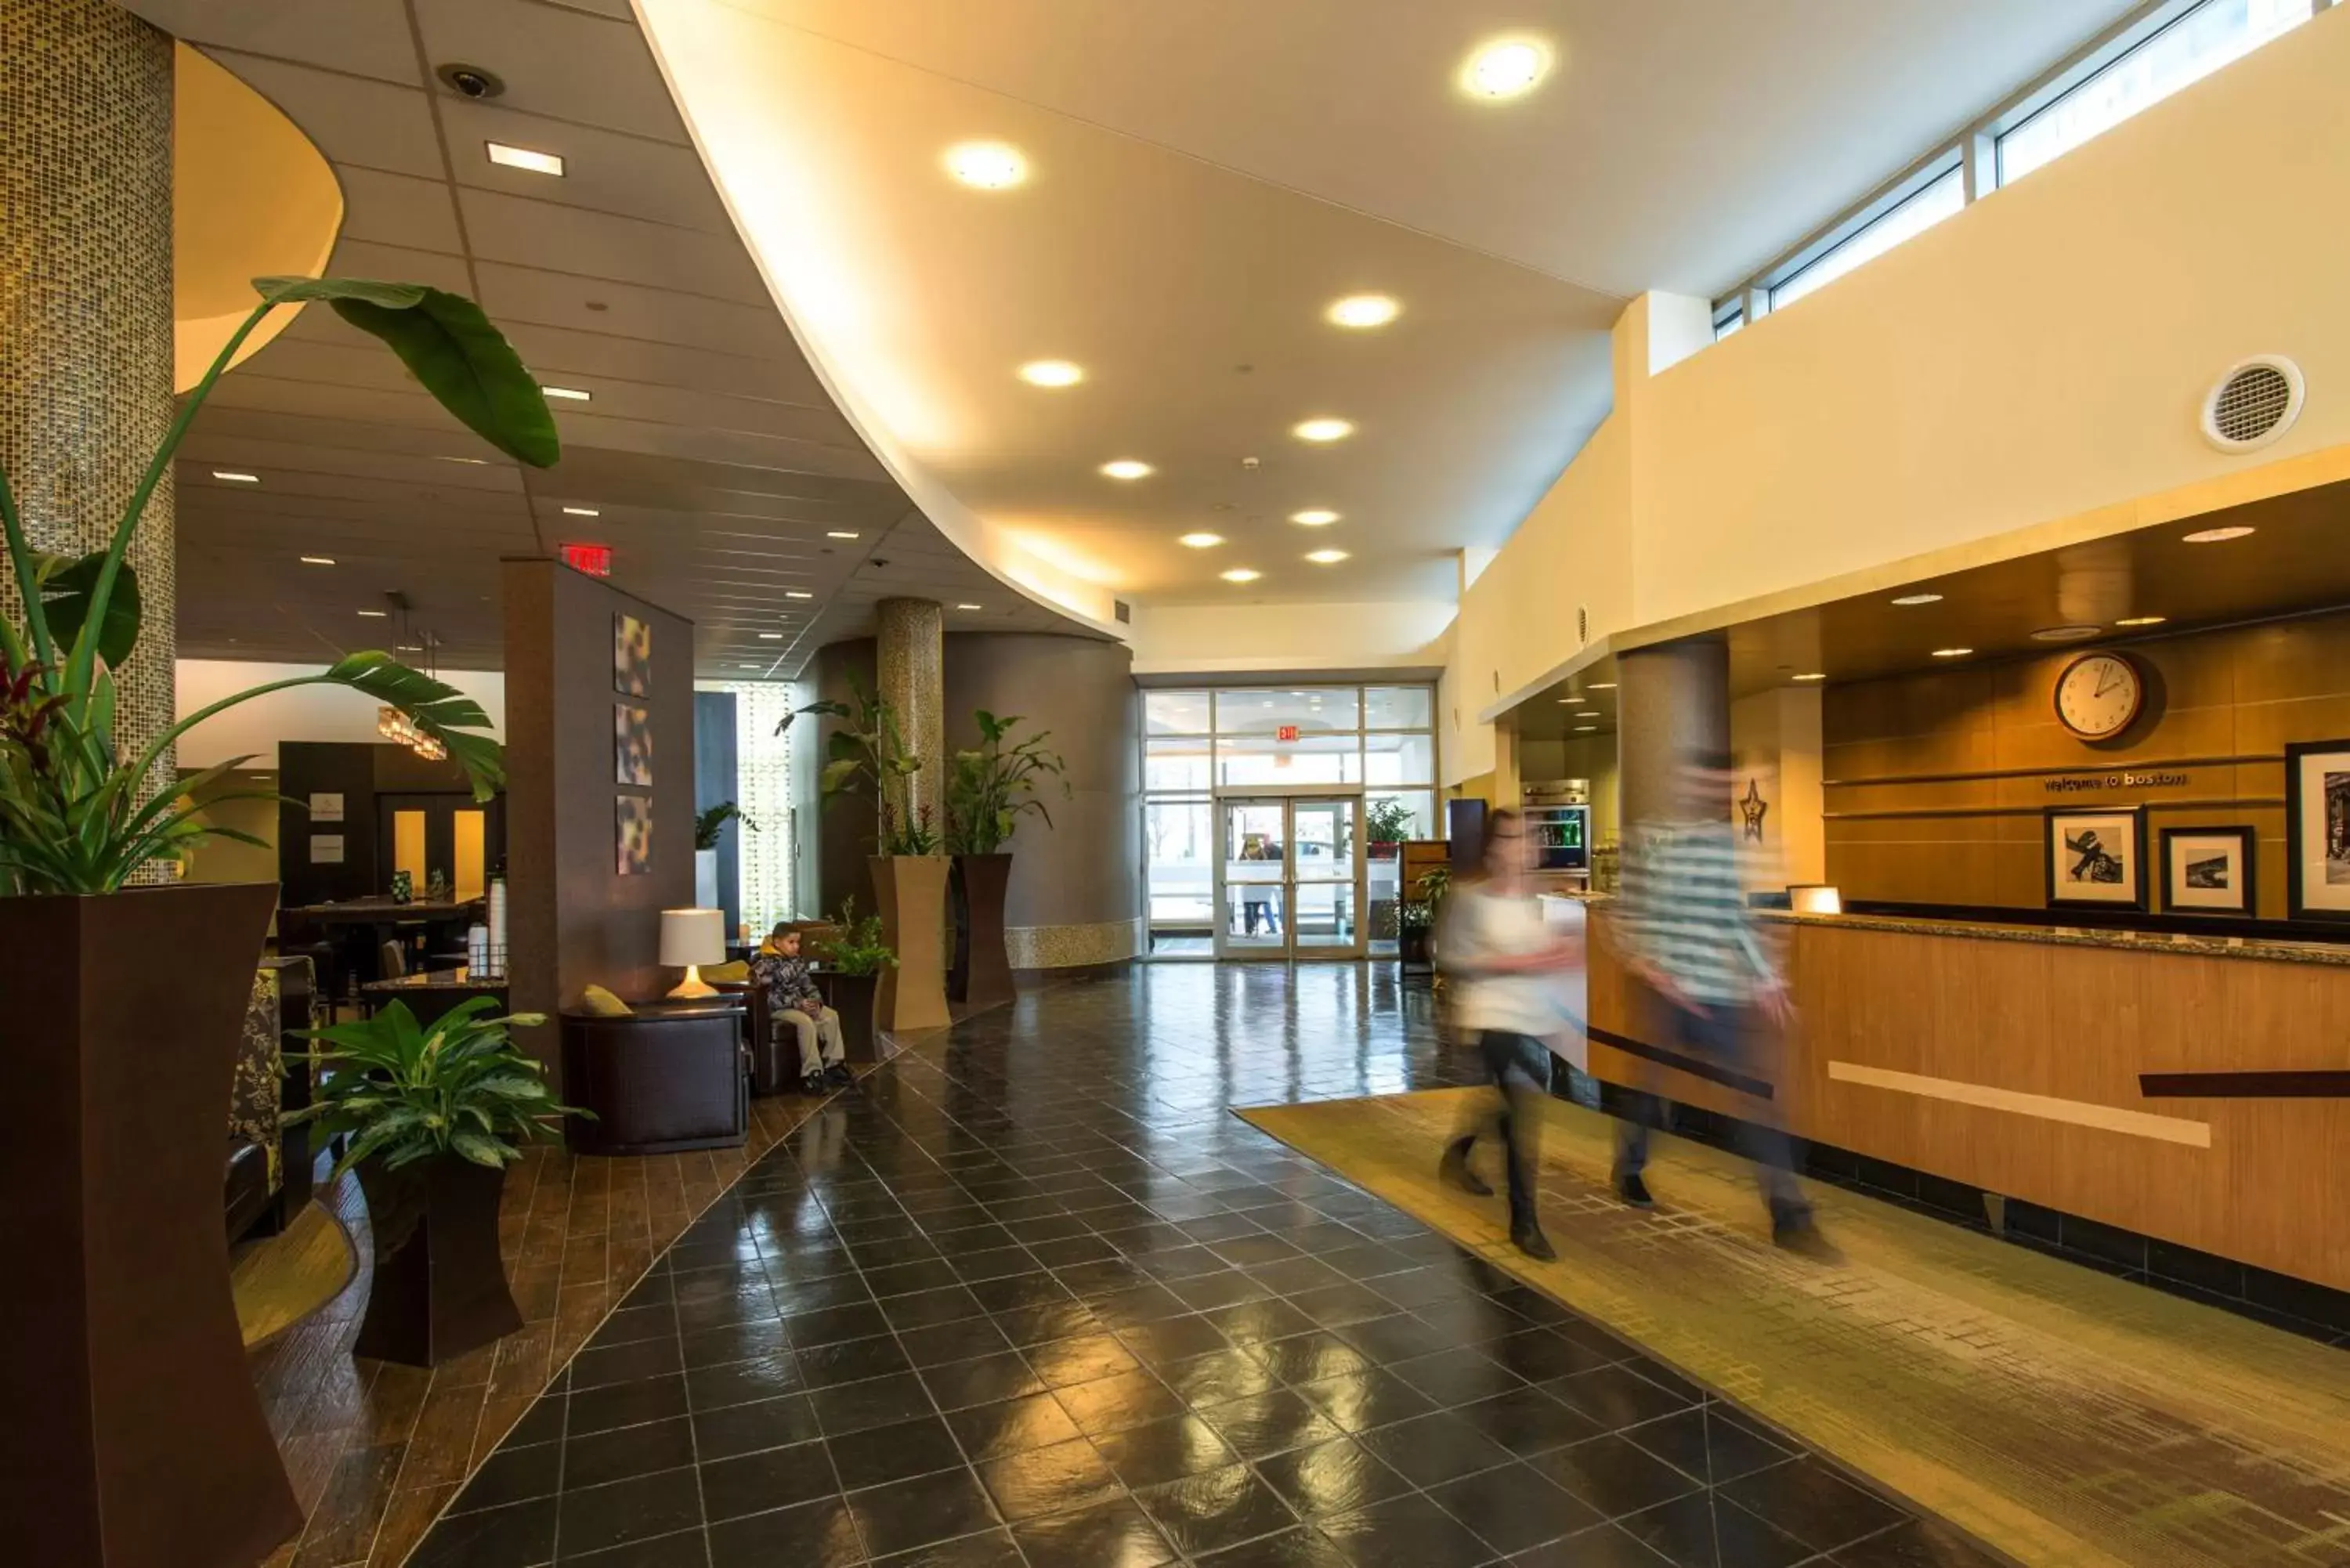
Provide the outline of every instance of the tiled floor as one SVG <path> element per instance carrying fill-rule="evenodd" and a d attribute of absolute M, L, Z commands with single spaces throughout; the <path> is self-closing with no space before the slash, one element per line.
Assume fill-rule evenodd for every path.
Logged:
<path fill-rule="evenodd" d="M 1469 1057 L 1437 1048 L 1426 992 L 1399 990 L 1392 966 L 1183 966 L 1035 993 L 906 1054 L 803 1126 L 687 1231 L 518 1425 L 411 1559 L 416 1568 L 736 1568 L 852 1563 L 1131 1568 L 1174 1563 L 1431 1568 L 1477 1564 L 1960 1566 L 1992 1560 L 1853 1484 L 1656 1364 L 1226 1114 L 1229 1106 L 1385 1092 L 1464 1080 Z"/>

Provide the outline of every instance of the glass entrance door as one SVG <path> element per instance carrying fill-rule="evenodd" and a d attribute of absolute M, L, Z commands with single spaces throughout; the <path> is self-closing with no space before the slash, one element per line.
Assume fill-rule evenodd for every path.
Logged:
<path fill-rule="evenodd" d="M 1309 795 L 1225 797 L 1216 801 L 1215 953 L 1220 958 L 1360 957 L 1364 950 L 1362 928 L 1361 797 L 1357 793 Z"/>

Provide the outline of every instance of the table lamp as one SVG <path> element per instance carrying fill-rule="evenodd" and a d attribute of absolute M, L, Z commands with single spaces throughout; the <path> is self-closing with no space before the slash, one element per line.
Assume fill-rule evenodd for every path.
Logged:
<path fill-rule="evenodd" d="M 722 909 L 695 908 L 661 910 L 659 961 L 664 967 L 684 967 L 683 981 L 666 994 L 672 999 L 705 998 L 718 994 L 717 990 L 699 978 L 698 966 L 725 961 L 724 913 Z"/>

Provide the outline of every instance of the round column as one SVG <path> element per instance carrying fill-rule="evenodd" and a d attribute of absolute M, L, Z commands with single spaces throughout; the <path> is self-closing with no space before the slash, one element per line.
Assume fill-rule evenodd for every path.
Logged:
<path fill-rule="evenodd" d="M 107 0 L 0 4 L 0 339 L 7 368 L 0 381 L 0 456 L 34 549 L 77 556 L 103 549 L 173 416 L 172 39 Z M 175 604 L 172 478 L 167 471 L 149 502 L 130 561 L 139 578 L 144 621 L 133 656 L 117 670 L 117 747 L 130 753 L 168 727 L 174 716 Z M 21 627 L 18 594 L 7 561 L 0 556 L 0 606 Z M 157 777 L 170 780 L 172 758 L 167 751 Z"/>
<path fill-rule="evenodd" d="M 1627 844 L 1644 824 L 1680 816 L 1679 768 L 1690 757 L 1713 756 L 1726 767 L 1731 746 L 1727 645 L 1719 639 L 1700 639 L 1644 648 L 1617 655 L 1619 817 Z"/>
<path fill-rule="evenodd" d="M 943 837 L 946 823 L 942 650 L 943 611 L 936 601 L 904 598 L 879 600 L 877 674 L 879 694 L 894 709 L 905 747 L 920 760 L 920 768 L 909 779 L 909 808 L 918 819 L 927 811 L 931 830 Z"/>

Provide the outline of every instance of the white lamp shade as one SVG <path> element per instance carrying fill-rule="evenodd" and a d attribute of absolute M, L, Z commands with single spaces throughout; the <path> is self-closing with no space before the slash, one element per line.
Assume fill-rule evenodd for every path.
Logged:
<path fill-rule="evenodd" d="M 725 959 L 724 911 L 717 909 L 685 909 L 661 910 L 659 961 L 662 966 L 676 967 L 723 963 Z"/>

